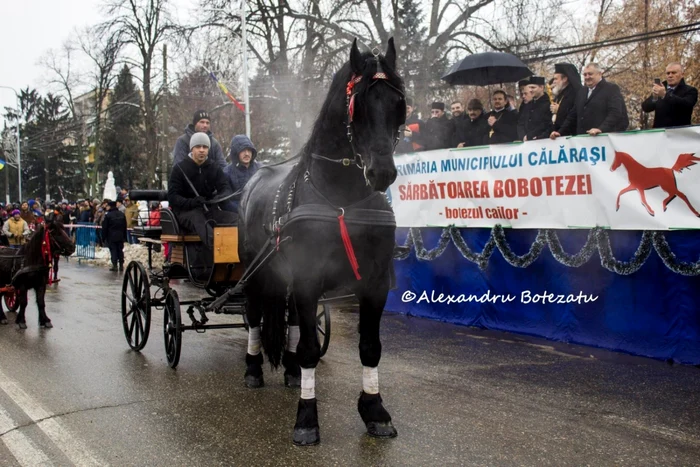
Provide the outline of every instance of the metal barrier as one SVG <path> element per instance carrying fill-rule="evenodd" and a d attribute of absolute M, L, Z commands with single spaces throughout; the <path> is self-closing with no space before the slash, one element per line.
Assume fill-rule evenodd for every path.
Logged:
<path fill-rule="evenodd" d="M 77 227 L 74 227 L 76 231 L 76 253 L 79 263 L 81 259 L 95 259 L 95 248 L 97 241 L 97 230 L 94 224 L 83 222 L 79 222 Z"/>

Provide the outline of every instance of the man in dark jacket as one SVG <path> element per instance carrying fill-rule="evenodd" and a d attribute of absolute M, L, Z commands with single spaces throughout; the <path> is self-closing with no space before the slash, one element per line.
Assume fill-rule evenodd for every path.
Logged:
<path fill-rule="evenodd" d="M 479 99 L 471 99 L 467 105 L 467 118 L 460 120 L 454 121 L 454 131 L 452 139 L 452 147 L 459 147 L 457 148 L 478 146 L 484 144 L 484 140 L 487 135 L 489 126 L 488 127 L 487 118 L 483 112 L 483 105 Z"/>
<path fill-rule="evenodd" d="M 178 218 L 179 223 L 187 230 L 196 232 L 206 247 L 211 250 L 213 246 L 213 232 L 206 226 L 212 223 L 233 224 L 237 223 L 237 215 L 232 212 L 222 210 L 219 205 L 207 204 L 207 200 L 224 198 L 232 193 L 228 180 L 222 169 L 212 161 L 208 159 L 208 154 L 210 142 L 208 135 L 202 132 L 193 134 L 190 140 L 190 146 L 191 152 L 187 158 L 174 166 L 169 181 L 168 198 L 169 204 Z"/>
<path fill-rule="evenodd" d="M 666 71 L 667 80 L 660 84 L 654 84 L 651 96 L 642 103 L 642 109 L 646 112 L 655 112 L 653 128 L 666 128 L 678 126 L 690 125 L 693 109 L 698 99 L 698 93 L 697 89 L 686 84 L 683 77 L 683 69 L 681 63 L 672 63 L 667 66 Z"/>
<path fill-rule="evenodd" d="M 587 134 L 593 136 L 603 133 L 626 131 L 629 121 L 625 103 L 619 88 L 616 84 L 609 82 L 602 78 L 602 72 L 597 64 L 591 63 L 584 68 L 584 85 L 578 92 L 575 105 L 558 131 L 553 131 L 550 136 L 553 140 L 559 136 Z"/>
<path fill-rule="evenodd" d="M 206 133 L 210 140 L 211 147 L 209 149 L 208 159 L 212 161 L 223 169 L 227 164 L 220 144 L 213 136 L 210 130 L 210 121 L 208 113 L 202 109 L 194 113 L 193 123 L 188 125 L 185 129 L 185 133 L 178 138 L 173 153 L 173 167 L 187 158 L 190 152 L 190 139 L 192 135 L 198 132 Z"/>
<path fill-rule="evenodd" d="M 558 131 L 575 105 L 576 97 L 579 90 L 582 86 L 579 72 L 573 64 L 569 63 L 557 63 L 555 67 L 553 92 L 555 96 L 553 101 L 549 107 L 553 115 L 553 119 L 554 131 Z"/>
<path fill-rule="evenodd" d="M 518 120 L 518 112 L 508 110 L 507 106 L 507 96 L 505 92 L 501 90 L 497 90 L 493 92 L 492 99 L 493 110 L 486 116 L 489 127 L 485 137 L 484 144 L 497 144 L 514 142 L 518 140 L 517 128 Z"/>
<path fill-rule="evenodd" d="M 450 147 L 454 130 L 452 122 L 448 120 L 445 114 L 445 104 L 442 102 L 433 102 L 431 108 L 431 118 L 425 122 L 423 138 L 426 150 L 433 150 L 446 148 Z"/>
<path fill-rule="evenodd" d="M 545 81 L 544 77 L 533 76 L 530 79 L 529 89 L 532 97 L 531 101 L 522 106 L 519 114 L 518 129 L 518 138 L 524 141 L 529 141 L 546 138 L 549 136 L 552 130 L 552 116 L 550 108 L 550 100 L 548 95 L 544 91 Z"/>
<path fill-rule="evenodd" d="M 117 271 L 117 263 L 119 271 L 123 271 L 124 258 L 123 249 L 125 240 L 126 242 L 127 226 L 125 215 L 117 208 L 117 201 L 108 201 L 108 211 L 102 223 L 102 239 L 109 247 L 112 266 L 109 271 Z"/>
<path fill-rule="evenodd" d="M 423 138 L 424 122 L 415 115 L 415 108 L 413 98 L 406 98 L 406 117 L 405 124 L 399 128 L 399 134 L 400 138 L 395 150 L 395 154 L 401 154 L 412 153 L 424 150 Z"/>
<path fill-rule="evenodd" d="M 257 152 L 251 140 L 245 135 L 237 135 L 232 138 L 229 156 L 231 162 L 224 170 L 234 194 L 242 189 L 250 179 L 259 169 L 260 165 L 256 160 Z M 233 211 L 237 213 L 240 199 L 240 194 L 233 196 L 232 203 Z"/>

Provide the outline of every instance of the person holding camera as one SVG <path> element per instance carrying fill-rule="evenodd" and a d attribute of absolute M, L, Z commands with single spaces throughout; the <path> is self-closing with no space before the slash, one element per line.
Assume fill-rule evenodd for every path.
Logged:
<path fill-rule="evenodd" d="M 646 112 L 655 112 L 653 128 L 666 128 L 678 126 L 690 125 L 693 109 L 698 99 L 698 93 L 697 89 L 686 84 L 684 80 L 684 71 L 681 63 L 673 62 L 666 67 L 666 80 L 662 83 L 660 79 L 655 79 L 652 89 L 652 94 L 642 104 L 642 109 Z"/>

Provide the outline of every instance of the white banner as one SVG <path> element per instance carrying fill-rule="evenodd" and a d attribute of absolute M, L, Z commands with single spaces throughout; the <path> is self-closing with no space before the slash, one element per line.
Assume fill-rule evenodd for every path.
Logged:
<path fill-rule="evenodd" d="M 575 137 L 459 149 L 447 149 L 395 156 L 398 177 L 388 192 L 399 227 L 449 226 L 466 227 L 491 227 L 497 224 L 515 228 L 590 228 L 598 226 L 614 229 L 645 230 L 700 229 L 700 164 L 700 130 L 700 126 L 677 129 Z"/>

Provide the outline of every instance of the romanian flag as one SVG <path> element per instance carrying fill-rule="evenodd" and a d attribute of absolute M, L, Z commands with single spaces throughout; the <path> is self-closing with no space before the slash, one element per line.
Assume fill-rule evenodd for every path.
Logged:
<path fill-rule="evenodd" d="M 207 69 L 203 68 L 208 72 L 210 76 L 215 82 L 221 91 L 228 97 L 231 102 L 235 105 L 243 112 L 245 112 L 245 108 L 235 99 L 231 93 L 221 81 L 217 78 L 215 74 Z"/>
<path fill-rule="evenodd" d="M 0 159 L 0 169 L 1 171 L 4 167 L 6 163 L 5 160 Z"/>

